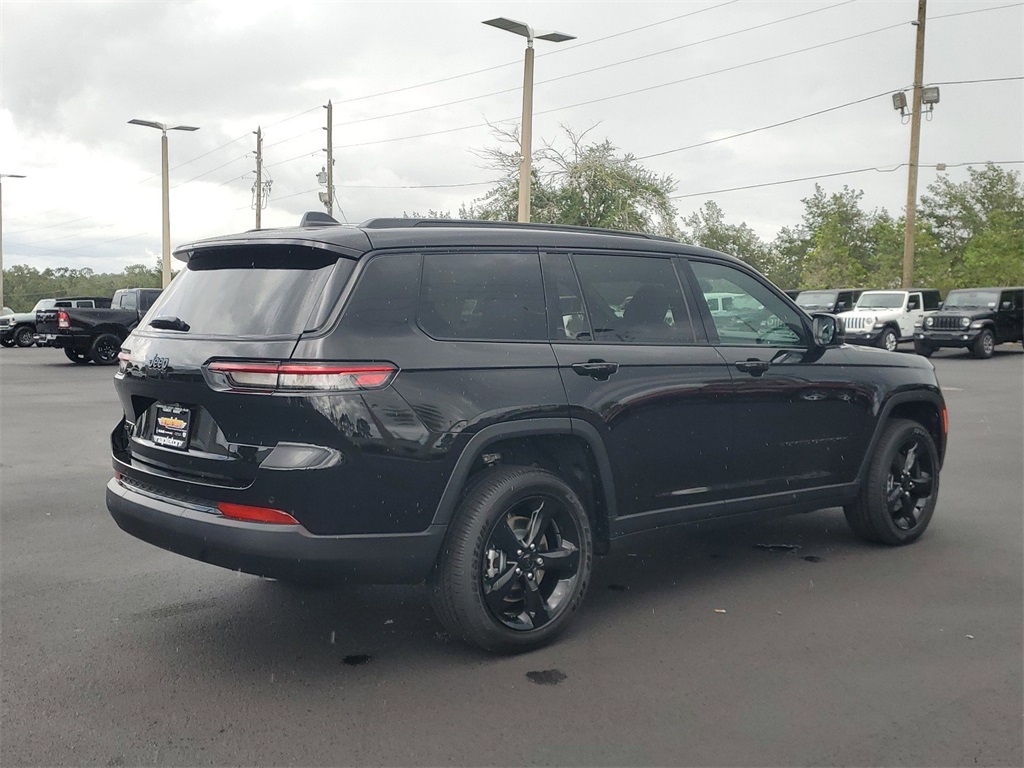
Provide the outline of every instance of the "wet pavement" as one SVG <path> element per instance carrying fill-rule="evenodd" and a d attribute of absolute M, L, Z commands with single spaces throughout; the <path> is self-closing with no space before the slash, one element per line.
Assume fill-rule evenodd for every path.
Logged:
<path fill-rule="evenodd" d="M 933 356 L 949 407 L 951 441 L 933 525 L 919 543 L 899 550 L 862 544 L 849 532 L 839 509 L 710 533 L 671 531 L 633 537 L 597 561 L 589 595 L 569 631 L 552 647 L 519 657 L 491 658 L 450 639 L 430 614 L 422 587 L 346 587 L 302 589 L 226 571 L 155 549 L 120 532 L 105 510 L 102 494 L 109 475 L 108 436 L 120 415 L 107 368 L 71 365 L 58 350 L 0 349 L 0 764 L 15 765 L 990 765 L 1024 765 L 1022 744 L 1024 599 L 1024 352 L 1007 344 L 989 361 L 977 362 L 956 351 Z"/>

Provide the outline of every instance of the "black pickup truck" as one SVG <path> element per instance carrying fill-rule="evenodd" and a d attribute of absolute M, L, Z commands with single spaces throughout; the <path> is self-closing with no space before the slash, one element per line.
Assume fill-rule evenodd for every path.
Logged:
<path fill-rule="evenodd" d="M 116 363 L 121 343 L 136 326 L 160 294 L 160 289 L 129 288 L 116 291 L 108 309 L 55 308 L 39 310 L 36 314 L 36 342 L 46 346 L 62 348 L 70 361 L 84 364 L 90 360 L 99 365 L 110 365 Z"/>

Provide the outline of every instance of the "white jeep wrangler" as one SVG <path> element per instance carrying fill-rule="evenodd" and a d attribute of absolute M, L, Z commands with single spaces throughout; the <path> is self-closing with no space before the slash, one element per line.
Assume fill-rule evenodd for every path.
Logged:
<path fill-rule="evenodd" d="M 860 296 L 854 309 L 839 315 L 845 324 L 846 341 L 855 344 L 872 345 L 895 352 L 900 341 L 913 341 L 915 323 L 920 321 L 927 311 L 938 309 L 941 299 L 938 291 L 930 289 L 909 289 L 905 290 L 866 291 Z"/>

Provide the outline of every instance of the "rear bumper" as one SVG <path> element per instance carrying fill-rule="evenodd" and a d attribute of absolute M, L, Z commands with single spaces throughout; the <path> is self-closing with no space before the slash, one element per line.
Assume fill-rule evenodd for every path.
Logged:
<path fill-rule="evenodd" d="M 114 478 L 107 485 L 106 498 L 107 507 L 118 526 L 131 535 L 161 548 L 204 562 L 257 575 L 286 579 L 345 579 L 373 583 L 419 583 L 427 577 L 441 548 L 444 536 L 444 526 L 431 526 L 419 533 L 321 536 L 311 534 L 301 526 L 252 523 L 225 518 L 215 510 L 141 492 L 126 486 Z"/>

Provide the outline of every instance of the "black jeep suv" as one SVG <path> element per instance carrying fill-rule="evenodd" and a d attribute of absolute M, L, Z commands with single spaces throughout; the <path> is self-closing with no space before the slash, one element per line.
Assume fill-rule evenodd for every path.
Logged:
<path fill-rule="evenodd" d="M 968 349 L 973 357 L 983 359 L 992 357 L 996 344 L 1024 341 L 1024 287 L 1004 288 L 959 289 L 949 292 L 940 310 L 924 317 L 914 331 L 914 344 L 916 353 L 928 357 L 939 347 L 956 347 Z"/>
<path fill-rule="evenodd" d="M 175 254 L 186 266 L 123 345 L 116 385 L 125 416 L 112 432 L 114 476 L 107 488 L 107 507 L 122 529 L 155 545 L 223 567 L 290 581 L 346 577 L 382 582 L 427 582 L 436 613 L 449 630 L 486 649 L 506 652 L 537 648 L 562 630 L 582 602 L 595 555 L 623 536 L 648 529 L 843 506 L 851 527 L 863 538 L 896 546 L 919 538 L 934 512 L 946 439 L 946 410 L 933 368 L 925 359 L 842 345 L 832 315 L 809 316 L 754 270 L 732 257 L 658 237 L 583 228 L 390 218 L 362 223 L 247 232 L 182 246 Z M 741 296 L 728 313 L 713 313 L 704 297 L 714 293 Z"/>

